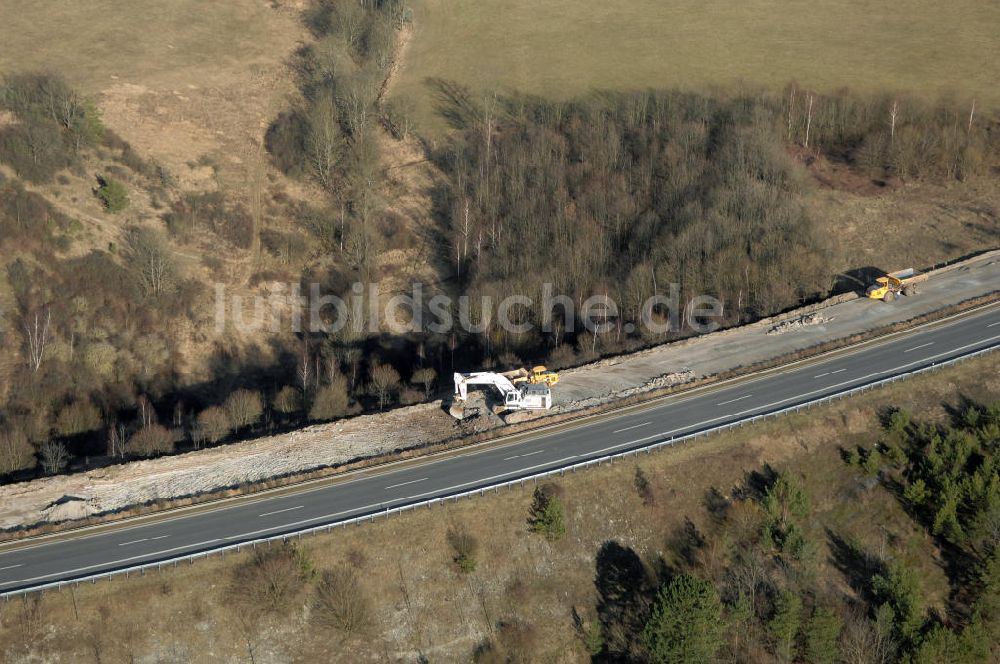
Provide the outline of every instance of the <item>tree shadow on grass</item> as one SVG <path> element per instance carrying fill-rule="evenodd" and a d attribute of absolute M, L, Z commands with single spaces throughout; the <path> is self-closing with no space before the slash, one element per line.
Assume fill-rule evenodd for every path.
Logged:
<path fill-rule="evenodd" d="M 774 468 L 768 464 L 764 464 L 760 470 L 747 471 L 744 475 L 743 483 L 735 488 L 733 492 L 735 498 L 742 500 L 751 500 L 755 502 L 761 502 L 767 493 L 768 489 L 772 486 L 778 475 Z"/>
<path fill-rule="evenodd" d="M 648 614 L 654 583 L 643 562 L 633 549 L 609 540 L 603 544 L 597 554 L 595 585 L 598 597 L 597 612 L 604 639 L 604 649 L 594 657 L 594 662 L 624 662 L 639 661 L 639 653 L 636 648 Z"/>
<path fill-rule="evenodd" d="M 469 129 L 474 125 L 481 113 L 481 107 L 473 100 L 471 91 L 468 87 L 457 82 L 437 77 L 425 78 L 425 83 L 431 91 L 431 95 L 434 101 L 436 112 L 442 116 L 451 128 L 461 130 Z"/>
<path fill-rule="evenodd" d="M 846 539 L 827 527 L 826 532 L 831 553 L 830 561 L 844 576 L 849 585 L 867 602 L 871 602 L 874 598 L 871 591 L 871 580 L 874 575 L 884 573 L 885 569 L 884 562 L 874 555 L 864 550 L 860 543 Z"/>

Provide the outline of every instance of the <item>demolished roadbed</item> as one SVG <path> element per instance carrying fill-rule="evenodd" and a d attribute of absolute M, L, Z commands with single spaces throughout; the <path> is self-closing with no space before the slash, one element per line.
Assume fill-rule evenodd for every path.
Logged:
<path fill-rule="evenodd" d="M 932 272 L 920 295 L 888 304 L 847 294 L 755 323 L 599 361 L 562 372 L 559 385 L 553 390 L 553 410 L 506 424 L 483 407 L 481 416 L 460 422 L 450 417 L 440 401 L 311 426 L 291 432 L 163 458 L 129 463 L 76 474 L 47 478 L 0 487 L 0 524 L 6 540 L 98 523 L 155 511 L 249 493 L 462 446 L 618 408 L 690 388 L 784 364 L 962 311 L 995 300 L 1000 292 L 1000 251 L 994 251 Z"/>

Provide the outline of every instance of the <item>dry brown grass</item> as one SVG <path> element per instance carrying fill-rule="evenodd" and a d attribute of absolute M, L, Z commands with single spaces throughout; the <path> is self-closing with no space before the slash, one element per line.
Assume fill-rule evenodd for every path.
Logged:
<path fill-rule="evenodd" d="M 414 0 L 414 39 L 393 94 L 417 97 L 420 121 L 438 130 L 444 123 L 433 111 L 433 94 L 426 79 L 439 76 L 473 86 L 479 94 L 500 88 L 565 99 L 596 89 L 643 89 L 649 87 L 700 88 L 744 82 L 780 87 L 792 80 L 831 91 L 847 85 L 864 91 L 901 90 L 934 96 L 945 90 L 979 98 L 981 102 L 999 102 L 995 82 L 1000 53 L 995 35 L 1000 13 L 995 4 L 961 0 L 945 4 L 924 0 L 905 0 L 889 5 L 838 0 L 821 3 L 708 0 L 695 6 L 676 0 L 634 0 L 612 3 L 595 0 L 554 0 L 543 4 L 497 0 Z"/>
<path fill-rule="evenodd" d="M 816 186 L 805 196 L 805 203 L 829 236 L 834 270 L 854 270 L 872 266 L 886 271 L 910 267 L 924 268 L 940 262 L 951 260 L 1000 245 L 1000 190 L 994 177 L 985 177 L 963 182 L 941 184 L 913 181 L 896 188 L 879 191 L 857 192 L 844 187 Z"/>
<path fill-rule="evenodd" d="M 202 155 L 212 155 L 221 167 L 221 176 L 234 186 L 246 184 L 246 164 L 253 158 L 251 141 L 260 138 L 267 124 L 295 89 L 286 69 L 287 58 L 305 35 L 299 19 L 300 2 L 267 3 L 250 0 L 209 4 L 188 0 L 165 3 L 143 0 L 123 4 L 104 0 L 84 5 L 66 0 L 44 3 L 21 3 L 16 11 L 6 11 L 0 33 L 0 74 L 44 69 L 64 76 L 73 86 L 96 98 L 108 124 L 144 154 L 164 164 L 182 185 L 213 189 L 217 175 L 207 162 L 197 163 Z"/>
<path fill-rule="evenodd" d="M 0 605 L 0 643 L 15 662 L 26 641 L 37 656 L 76 661 L 92 660 L 97 648 L 110 657 L 130 651 L 153 660 L 246 661 L 251 648 L 257 661 L 412 661 L 422 655 L 433 661 L 462 661 L 485 639 L 498 637 L 500 623 L 516 618 L 520 627 L 506 634 L 533 647 L 532 661 L 581 662 L 588 660 L 572 621 L 574 608 L 586 622 L 594 617 L 595 554 L 603 542 L 614 541 L 634 549 L 645 561 L 674 558 L 670 542 L 687 517 L 702 529 L 708 520 L 703 500 L 711 487 L 728 496 L 747 474 L 769 464 L 805 476 L 815 513 L 808 531 L 820 544 L 820 585 L 827 593 L 853 592 L 830 562 L 825 528 L 874 552 L 884 547 L 917 568 L 932 607 L 942 607 L 948 587 L 931 542 L 884 489 L 867 485 L 839 459 L 839 446 L 872 441 L 880 411 L 891 404 L 906 407 L 932 420 L 946 417 L 945 406 L 963 397 L 983 401 L 1000 398 L 1000 379 L 982 380 L 1000 373 L 1000 356 L 979 359 L 836 404 L 559 479 L 567 509 L 567 536 L 553 543 L 526 532 L 532 486 L 501 492 L 301 540 L 298 544 L 320 571 L 351 569 L 373 606 L 374 624 L 368 636 L 350 636 L 330 627 L 318 627 L 313 611 L 316 579 L 286 612 L 249 621 L 245 612 L 233 608 L 229 588 L 234 571 L 250 559 L 250 552 L 170 568 L 140 578 L 118 579 L 45 594 L 38 606 L 29 598 Z M 467 576 L 456 569 L 447 532 L 463 527 L 480 541 L 477 570 Z M 633 484 L 637 465 L 650 481 L 656 500 L 647 507 Z"/>

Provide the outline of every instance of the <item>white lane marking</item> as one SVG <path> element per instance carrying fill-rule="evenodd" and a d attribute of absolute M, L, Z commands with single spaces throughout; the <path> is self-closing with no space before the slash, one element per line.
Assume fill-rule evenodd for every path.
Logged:
<path fill-rule="evenodd" d="M 4 567 L 0 567 L 0 571 L 5 570 L 16 568 L 23 566 L 23 564 L 14 564 L 16 565 L 12 565 Z"/>
<path fill-rule="evenodd" d="M 487 483 L 493 480 L 551 465 L 556 465 L 577 457 L 579 455 L 572 455 L 560 459 L 483 478 L 407 497 L 403 500 L 417 500 L 436 493 L 444 494 L 476 484 Z M 256 530 L 226 537 L 227 540 L 238 539 L 269 532 L 276 530 L 298 526 L 317 521 L 328 520 L 348 514 L 362 512 L 375 508 L 386 509 L 386 503 L 377 503 L 359 507 L 289 523 L 283 525 Z"/>
<path fill-rule="evenodd" d="M 570 455 L 559 459 L 530 466 L 467 482 L 436 490 L 408 497 L 412 500 L 422 498 L 435 493 L 445 493 L 472 485 L 488 482 L 515 474 L 533 470 L 541 467 L 557 465 L 561 463 L 578 457 L 580 455 Z"/>
<path fill-rule="evenodd" d="M 119 543 L 118 546 L 126 546 L 147 541 L 151 541 L 163 539 L 169 537 L 169 535 L 163 535 L 159 536 L 139 539 L 123 543 Z"/>
<path fill-rule="evenodd" d="M 269 512 L 260 514 L 259 517 L 264 517 L 272 515 L 286 512 L 301 509 L 305 506 L 302 505 L 294 506 L 295 507 L 286 508 Z"/>
<path fill-rule="evenodd" d="M 538 450 L 518 455 L 514 455 L 503 459 L 505 461 L 512 460 L 517 458 L 530 456 L 534 455 L 539 454 L 545 451 L 544 449 Z"/>
<path fill-rule="evenodd" d="M 826 376 L 830 374 L 830 372 L 825 372 L 814 376 L 814 379 L 817 379 Z"/>
<path fill-rule="evenodd" d="M 905 353 L 907 353 L 913 351 L 933 345 L 934 342 L 927 342 L 929 343 L 922 344 L 917 346 L 903 351 Z"/>
<path fill-rule="evenodd" d="M 426 477 L 420 479 L 409 481 L 391 485 L 384 488 L 387 490 L 407 485 L 418 483 L 430 479 Z"/>
<path fill-rule="evenodd" d="M 639 439 L 606 447 L 590 452 L 591 455 L 599 455 L 608 451 L 638 443 L 647 441 L 665 434 L 654 434 L 654 435 Z"/>
<path fill-rule="evenodd" d="M 108 562 L 104 562 L 77 568 L 24 579 L 0 582 L 0 586 L 6 586 L 33 582 L 61 576 L 70 575 L 103 567 L 111 567 L 144 558 L 154 557 L 160 555 L 222 541 L 220 538 L 214 539 L 155 552 L 143 554 Z"/>
<path fill-rule="evenodd" d="M 726 401 L 718 403 L 719 406 L 725 405 L 739 401 L 748 398 L 752 396 L 752 394 L 748 394 L 743 396 Z"/>
<path fill-rule="evenodd" d="M 840 387 L 872 377 L 900 370 L 910 366 L 956 353 L 975 346 L 1000 340 L 1000 334 L 954 348 L 948 351 L 920 360 L 909 362 L 887 370 L 873 373 L 854 379 L 767 404 L 761 407 L 740 412 L 734 415 L 745 415 L 756 410 L 764 410 L 791 401 Z M 89 570 L 104 566 L 112 566 L 149 556 L 154 556 L 187 548 L 192 548 L 222 540 L 215 539 L 189 545 L 181 546 L 149 554 L 139 555 L 124 559 L 54 573 L 26 579 L 0 582 L 0 587 L 23 583 L 28 583 Z M 382 506 L 382 504 L 374 504 L 278 526 L 224 538 L 234 539 L 286 527 L 290 527 L 324 519 L 329 519 L 346 514 Z M 440 490 L 446 492 L 466 487 L 470 485 L 485 482 L 548 465 L 554 465 L 579 456 L 574 455 L 562 459 L 489 477 L 482 478 Z M 608 448 L 611 449 L 654 439 L 660 436 L 668 436 L 674 433 L 725 419 L 733 415 L 724 415 L 660 434 L 656 434 Z M 419 499 L 436 492 L 432 491 L 410 497 L 412 499 Z M 84 539 L 103 536 L 103 532 L 79 538 Z M 358 478 L 347 483 L 359 482 L 369 478 Z M 329 487 L 318 487 L 310 491 L 317 491 Z M 684 401 L 697 397 L 693 395 Z"/>
<path fill-rule="evenodd" d="M 659 437 L 667 438 L 678 432 L 689 430 L 696 430 L 704 425 L 709 424 L 735 416 L 745 415 L 757 411 L 762 411 L 800 398 L 809 396 L 871 378 L 916 364 L 927 360 L 919 360 L 901 365 L 892 369 L 873 373 L 854 379 L 792 397 L 773 402 L 762 407 L 750 409 L 731 415 L 725 415 L 713 418 L 672 430 L 622 443 L 589 452 L 588 455 L 598 455 L 615 449 L 649 441 Z M 1000 335 L 984 340 L 965 345 L 926 359 L 933 359 L 983 343 L 1000 339 Z M 829 373 L 831 374 L 846 371 L 846 367 Z"/>
<path fill-rule="evenodd" d="M 225 537 L 226 540 L 230 540 L 239 539 L 255 535 L 270 532 L 282 528 L 286 528 L 301 525 L 319 520 L 327 519 L 331 519 L 354 512 L 362 512 L 377 507 L 382 508 L 384 503 L 378 503 L 350 509 L 334 513 L 302 520 L 278 526 L 270 527 Z"/>
<path fill-rule="evenodd" d="M 266 496 L 250 500 L 243 496 L 227 499 L 228 504 L 221 505 L 211 511 L 215 514 L 227 510 L 240 509 L 253 504 L 266 502 L 272 499 Z M 795 367 L 809 361 L 804 359 L 746 378 L 744 384 L 750 384 L 766 380 L 776 374 L 795 372 Z M 860 343 L 847 349 L 847 355 L 854 356 L 864 353 L 872 349 L 877 349 L 890 346 L 896 341 L 876 339 Z M 126 531 L 147 527 L 148 524 L 140 522 L 130 526 L 126 526 L 111 533 L 101 531 L 83 534 L 73 540 L 78 541 L 107 537 L 111 534 L 119 534 Z M 969 318 L 957 314 L 942 321 L 939 327 L 932 328 L 930 332 L 952 329 L 968 322 Z M 690 393 L 678 395 L 662 405 L 677 405 L 701 398 L 704 393 L 695 388 Z M 999 340 L 1000 336 L 994 336 L 958 347 L 946 352 L 927 358 L 931 360 L 978 345 Z M 12 553 L 16 553 L 51 545 L 45 541 L 8 551 L 0 551 L 0 556 Z M 365 481 L 370 480 L 371 476 L 361 475 L 354 478 L 338 482 L 335 486 L 340 487 Z M 194 513 L 164 518 L 160 523 L 176 522 L 199 515 L 199 511 Z M 303 490 L 296 495 L 325 491 L 331 488 L 330 485 L 318 485 Z M 493 449 L 487 447 L 469 452 L 469 457 L 487 454 Z M 431 458 L 419 466 L 431 465 L 439 461 Z M 806 396 L 818 393 L 829 388 L 822 388 L 799 396 Z M 724 417 L 718 417 L 693 426 L 724 419 Z M 656 439 L 657 434 L 633 442 Z M 927 323 L 914 329 L 918 331 L 933 324 Z M 838 387 L 849 384 L 851 380 L 837 384 L 831 387 Z M 905 336 L 915 330 L 909 330 L 904 332 L 893 333 Z M 512 447 L 522 443 L 515 442 L 507 444 L 503 447 Z M 866 378 L 890 371 L 880 372 L 861 377 Z M 793 399 L 787 399 L 767 406 L 777 405 Z M 912 362 L 897 368 L 902 368 L 919 362 Z M 986 327 L 1000 325 L 999 321 Z M 847 370 L 841 369 L 833 373 Z M 9 584 L 0 583 L 0 586 Z M 669 435 L 671 431 L 664 434 Z M 667 363 L 673 361 L 663 361 Z"/>
<path fill-rule="evenodd" d="M 909 362 L 881 371 L 870 373 L 866 375 L 776 401 L 754 408 L 713 418 L 666 432 L 660 435 L 667 436 L 685 430 L 696 429 L 704 425 L 713 423 L 730 418 L 749 414 L 755 411 L 765 412 L 774 407 L 782 405 L 791 401 L 806 399 L 811 396 L 863 381 L 867 379 L 894 372 L 898 372 L 911 366 L 935 360 L 939 358 L 960 353 L 966 349 L 1000 340 L 1000 334 L 995 336 L 969 343 L 929 357 Z M 632 442 L 641 442 L 645 440 L 650 440 L 658 436 L 654 435 Z"/>
<path fill-rule="evenodd" d="M 612 433 L 618 433 L 638 428 L 651 424 L 651 421 L 642 423 L 627 427 L 613 431 Z"/>
<path fill-rule="evenodd" d="M 141 538 L 143 539 L 139 539 L 123 543 L 119 543 L 118 546 L 126 546 L 146 541 L 150 538 Z"/>

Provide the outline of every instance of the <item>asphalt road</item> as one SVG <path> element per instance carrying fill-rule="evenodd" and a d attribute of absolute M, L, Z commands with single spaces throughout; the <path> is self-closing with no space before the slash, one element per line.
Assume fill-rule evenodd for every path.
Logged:
<path fill-rule="evenodd" d="M 434 497 L 462 492 L 676 437 L 803 403 L 1000 344 L 1000 309 L 993 309 L 839 353 L 820 360 L 800 363 L 749 379 L 662 400 L 654 406 L 611 417 L 603 417 L 503 445 L 482 447 L 458 455 L 441 457 L 298 492 L 233 501 L 210 510 L 199 510 L 129 527 L 74 536 L 40 540 L 34 544 L 0 552 L 0 593 L 171 558 L 268 536 L 284 534 Z"/>

